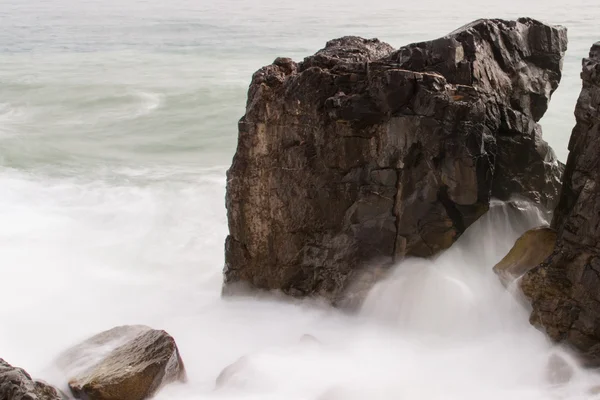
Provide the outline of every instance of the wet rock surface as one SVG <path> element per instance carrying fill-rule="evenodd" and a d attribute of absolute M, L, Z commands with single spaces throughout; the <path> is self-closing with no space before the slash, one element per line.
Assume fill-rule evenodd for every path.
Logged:
<path fill-rule="evenodd" d="M 566 30 L 524 18 L 515 21 L 479 20 L 437 40 L 409 45 L 397 50 L 379 40 L 345 37 L 328 42 L 325 48 L 298 64 L 284 57 L 254 73 L 249 90 L 246 113 L 239 123 L 238 147 L 228 174 L 226 201 L 230 234 L 226 240 L 225 293 L 238 281 L 259 289 L 277 289 L 294 296 L 321 295 L 339 304 L 355 276 L 385 275 L 367 273 L 371 269 L 384 269 L 407 256 L 427 257 L 449 247 L 471 224 L 487 211 L 491 197 L 507 199 L 516 193 L 552 209 L 557 202 L 562 167 L 541 137 L 540 121 L 560 80 L 562 60 L 567 45 Z"/>
<path fill-rule="evenodd" d="M 494 272 L 498 275 L 505 287 L 528 271 L 543 262 L 553 252 L 556 241 L 556 232 L 552 229 L 548 227 L 538 227 L 530 230 L 526 232 L 518 239 L 513 247 L 505 257 L 497 264 L 493 268 Z"/>
<path fill-rule="evenodd" d="M 155 330 L 145 326 L 121 326 L 101 333 L 87 340 L 64 353 L 58 362 L 62 369 L 71 374 L 69 386 L 75 398 L 90 400 L 139 400 L 149 398 L 164 385 L 177 381 L 185 381 L 186 377 L 185 369 L 174 339 L 164 331 Z"/>
<path fill-rule="evenodd" d="M 532 304 L 531 322 L 546 331 L 551 338 L 575 349 L 587 365 L 600 367 L 600 169 L 599 165 L 600 143 L 600 42 L 592 46 L 589 57 L 584 59 L 582 75 L 583 87 L 575 109 L 576 123 L 569 144 L 570 151 L 565 171 L 560 201 L 555 210 L 552 226 L 557 232 L 558 236 L 555 249 L 547 260 L 526 274 L 521 283 L 521 287 Z"/>
<path fill-rule="evenodd" d="M 5 400 L 62 400 L 67 398 L 61 391 L 41 381 L 33 380 L 29 374 L 24 369 L 12 366 L 4 360 L 0 358 L 0 399 Z"/>

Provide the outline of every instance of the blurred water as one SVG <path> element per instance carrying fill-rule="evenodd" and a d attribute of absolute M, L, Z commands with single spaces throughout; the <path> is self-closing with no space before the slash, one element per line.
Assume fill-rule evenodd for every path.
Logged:
<path fill-rule="evenodd" d="M 281 55 L 299 60 L 322 47 L 331 38 L 349 34 L 380 38 L 397 47 L 411 42 L 436 38 L 476 18 L 529 16 L 568 27 L 570 41 L 564 67 L 564 78 L 543 121 L 544 136 L 563 161 L 573 121 L 573 110 L 579 90 L 580 61 L 597 37 L 600 3 L 588 0 L 568 4 L 556 1 L 463 1 L 459 2 L 341 1 L 270 2 L 258 0 L 177 0 L 165 3 L 152 0 L 0 0 L 0 284 L 4 301 L 0 311 L 0 356 L 61 386 L 65 380 L 52 366 L 53 357 L 76 341 L 119 324 L 143 323 L 170 331 L 179 342 L 191 382 L 166 389 L 158 398 L 331 399 L 377 398 L 446 399 L 499 399 L 586 398 L 593 378 L 581 372 L 570 386 L 556 387 L 544 380 L 545 363 L 551 350 L 542 335 L 527 325 L 527 312 L 501 289 L 490 269 L 526 227 L 540 223 L 535 213 L 507 218 L 505 206 L 483 220 L 463 242 L 434 262 L 417 261 L 407 264 L 373 292 L 361 316 L 348 317 L 316 304 L 291 304 L 243 299 L 224 301 L 219 297 L 226 223 L 224 205 L 224 174 L 235 149 L 237 121 L 243 113 L 247 88 L 252 72 Z M 222 388 L 214 392 L 214 381 L 224 366 L 247 354 L 251 360 Z M 298 342 L 303 334 L 315 335 L 323 346 Z"/>

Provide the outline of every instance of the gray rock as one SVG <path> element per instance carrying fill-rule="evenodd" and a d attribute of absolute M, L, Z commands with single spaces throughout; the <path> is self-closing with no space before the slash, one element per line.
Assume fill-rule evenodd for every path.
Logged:
<path fill-rule="evenodd" d="M 174 339 L 164 331 L 156 330 L 143 326 L 120 326 L 92 337 L 64 353 L 58 360 L 58 365 L 70 375 L 69 386 L 75 398 L 89 400 L 142 400 L 150 397 L 166 384 L 177 381 L 186 381 L 185 369 Z"/>
<path fill-rule="evenodd" d="M 567 384 L 573 377 L 575 373 L 575 367 L 569 363 L 565 357 L 559 354 L 553 353 L 549 357 L 546 369 L 546 377 L 549 383 L 556 385 Z"/>
<path fill-rule="evenodd" d="M 298 63 L 282 58 L 254 73 L 249 90 L 246 113 L 239 122 L 238 147 L 228 174 L 226 202 L 230 234 L 225 242 L 225 294 L 240 281 L 258 289 L 277 289 L 294 296 L 321 295 L 337 304 L 347 298 L 346 290 L 358 275 L 365 283 L 365 269 L 384 269 L 407 256 L 427 257 L 449 247 L 471 224 L 487 211 L 491 197 L 507 199 L 516 193 L 552 209 L 557 201 L 562 166 L 542 138 L 538 122 L 561 78 L 561 65 L 567 42 L 565 29 L 524 18 L 515 21 L 479 20 L 437 40 L 409 45 L 398 50 L 377 40 L 347 37 L 329 41 L 324 49 Z"/>
<path fill-rule="evenodd" d="M 570 151 L 563 180 L 563 187 L 559 203 L 555 210 L 552 226 L 558 233 L 556 245 L 550 257 L 523 277 L 521 287 L 532 304 L 531 322 L 546 331 L 551 338 L 576 350 L 584 363 L 590 366 L 600 366 L 600 169 L 599 165 L 600 143 L 600 42 L 592 46 L 589 58 L 583 59 L 583 87 L 575 109 L 576 125 L 572 133 L 569 145 Z"/>
<path fill-rule="evenodd" d="M 0 358 L 0 399 L 5 400 L 63 400 L 67 398 L 61 391 L 41 381 L 33 380 L 29 374 L 24 369 L 11 366 L 4 360 Z"/>

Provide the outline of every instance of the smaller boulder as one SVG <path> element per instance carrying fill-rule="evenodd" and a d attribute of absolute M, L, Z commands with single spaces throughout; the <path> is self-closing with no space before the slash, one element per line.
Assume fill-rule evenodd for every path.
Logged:
<path fill-rule="evenodd" d="M 12 366 L 4 360 L 0 358 L 0 400 L 62 400 L 67 398 L 61 391 L 41 381 L 33 380 L 29 374 L 24 369 Z"/>
<path fill-rule="evenodd" d="M 551 254 L 554 249 L 557 237 L 556 232 L 552 229 L 548 227 L 538 227 L 525 232 L 515 243 L 513 247 L 503 259 L 493 267 L 494 272 L 500 277 L 503 285 L 507 286 L 532 268 L 538 265 L 546 259 Z"/>
<path fill-rule="evenodd" d="M 567 384 L 572 379 L 575 372 L 575 368 L 569 363 L 565 357 L 560 355 L 556 353 L 554 353 L 549 356 L 546 373 L 548 382 L 555 385 Z"/>
<path fill-rule="evenodd" d="M 59 360 L 59 365 L 70 374 L 69 387 L 75 398 L 89 400 L 140 400 L 149 398 L 163 386 L 172 382 L 186 380 L 185 368 L 174 339 L 164 331 L 138 325 L 117 327 L 94 336 L 64 353 Z"/>

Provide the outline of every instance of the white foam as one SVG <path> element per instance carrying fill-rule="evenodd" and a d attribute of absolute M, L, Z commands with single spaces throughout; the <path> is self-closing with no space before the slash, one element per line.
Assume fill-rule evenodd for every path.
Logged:
<path fill-rule="evenodd" d="M 0 319 L 11 322 L 0 327 L 0 353 L 10 362 L 24 366 L 34 375 L 64 387 L 66 379 L 52 361 L 60 352 L 88 336 L 121 324 L 145 324 L 168 331 L 176 338 L 188 371 L 189 383 L 169 386 L 159 393 L 156 399 L 387 399 L 392 398 L 461 400 L 500 399 L 540 400 L 555 396 L 570 400 L 584 398 L 596 379 L 580 370 L 567 386 L 555 386 L 546 380 L 546 365 L 552 349 L 543 335 L 528 324 L 526 311 L 498 282 L 490 269 L 525 228 L 542 222 L 538 213 L 499 206 L 473 226 L 452 249 L 433 261 L 415 260 L 400 265 L 390 279 L 376 287 L 359 316 L 348 316 L 311 302 L 283 303 L 274 300 L 220 299 L 223 239 L 227 231 L 223 207 L 224 171 L 209 169 L 193 180 L 162 179 L 149 185 L 140 177 L 162 172 L 127 170 L 122 179 L 42 178 L 16 171 L 3 171 L 0 180 L 0 262 L 4 297 L 10 306 L 0 308 Z M 245 355 L 247 359 L 219 389 L 214 382 L 223 368 Z M 307 344 L 302 335 L 313 335 L 320 343 Z"/>

